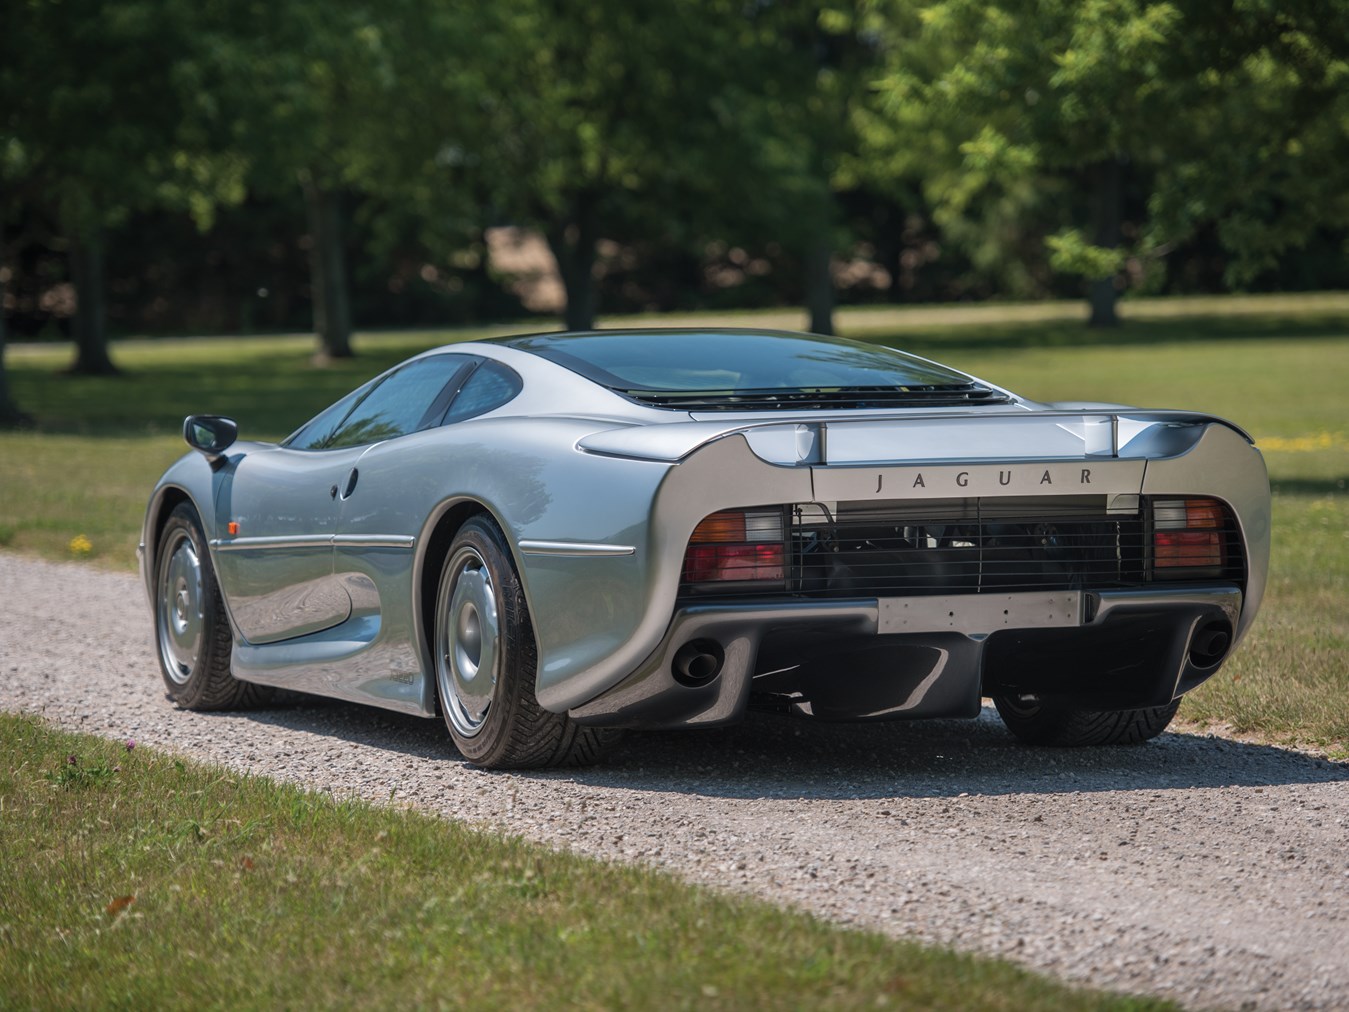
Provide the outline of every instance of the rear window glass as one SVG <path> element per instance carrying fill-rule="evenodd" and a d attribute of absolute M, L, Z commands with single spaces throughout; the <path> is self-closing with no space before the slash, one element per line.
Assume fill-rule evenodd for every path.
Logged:
<path fill-rule="evenodd" d="M 543 357 L 607 387 L 624 392 L 790 392 L 829 389 L 893 389 L 965 386 L 970 382 L 967 376 L 891 349 L 839 338 L 762 332 L 660 331 L 640 333 L 610 332 L 582 334 L 554 334 L 505 339 L 502 343 Z"/>

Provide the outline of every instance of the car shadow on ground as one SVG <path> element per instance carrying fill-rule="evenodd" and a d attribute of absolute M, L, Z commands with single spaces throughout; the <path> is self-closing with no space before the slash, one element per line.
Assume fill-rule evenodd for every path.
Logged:
<path fill-rule="evenodd" d="M 1349 765 L 1275 747 L 1195 734 L 1167 733 L 1144 745 L 1070 749 L 1032 748 L 1014 740 L 990 708 L 975 720 L 940 720 L 862 724 L 829 724 L 753 712 L 741 724 L 716 730 L 629 732 L 600 766 L 554 770 L 503 771 L 492 775 L 581 784 L 597 788 L 690 794 L 733 799 L 859 800 L 870 798 L 1074 793 L 1349 783 Z M 360 705 L 307 697 L 294 704 L 234 716 L 432 762 L 465 765 L 440 721 L 384 712 Z"/>

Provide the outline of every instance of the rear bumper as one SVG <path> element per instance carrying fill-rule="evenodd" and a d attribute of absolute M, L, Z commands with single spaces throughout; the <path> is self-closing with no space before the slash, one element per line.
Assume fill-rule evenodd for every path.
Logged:
<path fill-rule="evenodd" d="M 768 600 L 691 604 L 677 609 L 659 646 L 634 673 L 600 697 L 568 711 L 579 722 L 605 726 L 715 726 L 740 719 L 752 697 L 802 714 L 827 719 L 856 720 L 975 716 L 984 694 L 1030 694 L 1063 700 L 1087 708 L 1119 709 L 1166 704 L 1216 672 L 1232 646 L 1242 611 L 1242 592 L 1233 583 L 1151 589 L 937 596 L 823 601 Z M 715 643 L 721 659 L 715 675 L 695 685 L 675 673 L 676 654 L 689 643 Z"/>

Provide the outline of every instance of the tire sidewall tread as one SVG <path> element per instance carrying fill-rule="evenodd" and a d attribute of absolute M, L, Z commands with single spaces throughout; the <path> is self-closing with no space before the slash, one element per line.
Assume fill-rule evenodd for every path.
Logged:
<path fill-rule="evenodd" d="M 236 679 L 231 672 L 233 644 L 231 629 L 198 513 L 191 504 L 184 502 L 174 508 L 160 533 L 155 554 L 155 593 L 154 622 L 156 653 L 169 697 L 181 708 L 196 711 L 224 710 L 264 704 L 272 695 L 268 688 Z M 192 670 L 185 682 L 176 682 L 169 676 L 159 646 L 161 614 L 158 600 L 164 589 L 158 584 L 165 554 L 181 532 L 191 540 L 201 568 L 203 607 L 202 649 Z"/>
<path fill-rule="evenodd" d="M 1141 744 L 1162 733 L 1176 714 L 1181 702 L 1179 698 L 1163 706 L 1115 710 L 1091 710 L 1051 704 L 1041 704 L 1030 709 L 1006 697 L 994 696 L 994 703 L 1005 724 L 1013 735 L 1027 744 L 1056 747 L 1082 747 Z"/>
<path fill-rule="evenodd" d="M 449 620 L 445 608 L 451 596 L 449 565 L 461 547 L 472 547 L 489 571 L 497 605 L 499 630 L 497 686 L 481 730 L 467 738 L 446 719 L 446 725 L 460 753 L 474 765 L 492 769 L 511 769 L 590 764 L 598 760 L 618 736 L 609 730 L 579 726 L 567 714 L 548 711 L 539 704 L 536 697 L 537 647 L 523 588 L 502 531 L 489 517 L 481 515 L 469 519 L 460 529 L 443 561 L 435 615 L 436 626 Z"/>

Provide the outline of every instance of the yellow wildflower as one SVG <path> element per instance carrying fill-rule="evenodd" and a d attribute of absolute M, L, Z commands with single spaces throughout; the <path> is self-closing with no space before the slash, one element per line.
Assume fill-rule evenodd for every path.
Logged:
<path fill-rule="evenodd" d="M 1266 451 L 1313 452 L 1340 448 L 1347 444 L 1344 434 L 1337 432 L 1323 431 L 1296 437 L 1285 438 L 1281 437 L 1266 437 L 1258 441 L 1259 448 Z"/>

